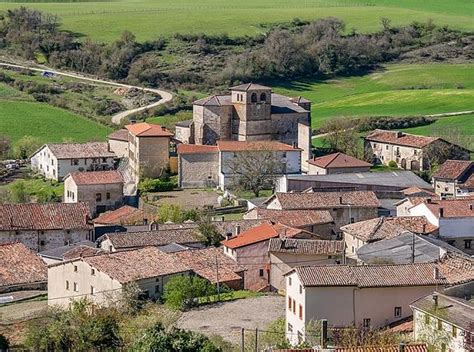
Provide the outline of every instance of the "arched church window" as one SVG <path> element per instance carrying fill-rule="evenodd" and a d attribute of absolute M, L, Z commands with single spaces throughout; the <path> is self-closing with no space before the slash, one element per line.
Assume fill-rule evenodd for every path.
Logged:
<path fill-rule="evenodd" d="M 262 101 L 266 102 L 266 94 L 265 93 L 261 93 L 260 97 L 260 101 Z"/>
<path fill-rule="evenodd" d="M 256 103 L 257 101 L 257 95 L 256 93 L 252 93 L 251 97 L 251 101 L 252 103 Z"/>

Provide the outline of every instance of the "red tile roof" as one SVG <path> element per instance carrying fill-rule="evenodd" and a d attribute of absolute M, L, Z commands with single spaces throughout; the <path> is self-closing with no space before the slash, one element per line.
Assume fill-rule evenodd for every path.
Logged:
<path fill-rule="evenodd" d="M 276 141 L 218 141 L 217 143 L 218 149 L 222 152 L 235 151 L 233 152 L 244 151 L 262 151 L 266 150 L 277 151 L 296 151 L 301 150 L 290 145 Z"/>
<path fill-rule="evenodd" d="M 78 258 L 92 256 L 96 255 L 104 253 L 103 252 L 103 250 L 99 248 L 94 248 L 89 246 L 83 245 L 81 245 L 73 248 L 63 254 L 63 260 L 70 260 Z"/>
<path fill-rule="evenodd" d="M 61 229 L 66 230 L 81 229 L 88 230 L 92 227 L 89 223 L 89 206 L 85 203 L 79 202 L 77 203 L 50 203 L 42 204 L 38 203 L 16 204 L 0 204 L 0 231 L 42 230 L 56 230 Z"/>
<path fill-rule="evenodd" d="M 13 243 L 9 244 L 4 244 L 0 245 L 0 288 L 8 286 L 35 283 L 43 283 L 47 282 L 47 266 L 39 257 L 24 245 L 21 243 Z"/>
<path fill-rule="evenodd" d="M 449 285 L 456 285 L 472 281 L 474 280 L 474 259 L 466 256 L 450 252 L 445 255 L 442 259 L 437 262 L 437 267 L 438 267 L 442 277 L 446 279 Z"/>
<path fill-rule="evenodd" d="M 217 153 L 218 151 L 218 146 L 208 145 L 184 144 L 179 144 L 177 148 L 178 155 L 179 154 L 192 154 Z"/>
<path fill-rule="evenodd" d="M 308 287 L 315 286 L 356 286 L 360 288 L 377 287 L 416 286 L 439 285 L 443 285 L 447 283 L 446 279 L 441 277 L 435 278 L 434 273 L 436 264 L 432 263 L 419 263 L 415 264 L 383 265 L 365 265 L 361 266 L 339 265 L 313 266 L 307 266 L 297 267 L 288 273 L 296 272 L 303 285 Z"/>
<path fill-rule="evenodd" d="M 125 127 L 129 132 L 135 136 L 142 137 L 170 137 L 174 134 L 168 130 L 164 127 L 157 124 L 151 124 L 144 122 L 138 123 L 126 125 Z"/>
<path fill-rule="evenodd" d="M 434 178 L 438 178 L 454 180 L 458 179 L 461 176 L 473 166 L 474 162 L 470 161 L 462 160 L 447 160 L 438 169 L 433 176 Z"/>
<path fill-rule="evenodd" d="M 112 158 L 116 155 L 110 150 L 107 142 L 91 142 L 89 143 L 73 143 L 51 144 L 47 144 L 47 146 L 53 155 L 58 159 L 68 159 L 91 158 Z M 38 150 L 39 151 L 43 149 L 43 147 Z"/>
<path fill-rule="evenodd" d="M 415 186 L 414 186 L 402 190 L 401 192 L 406 196 L 419 196 L 438 197 L 438 196 L 436 193 L 429 190 L 423 189 L 419 187 Z"/>
<path fill-rule="evenodd" d="M 321 255 L 333 255 L 342 254 L 345 249 L 345 245 L 344 241 L 326 240 L 300 239 L 288 238 L 271 238 L 269 244 L 269 252 L 302 254 Z"/>
<path fill-rule="evenodd" d="M 329 211 L 325 210 L 279 210 L 259 208 L 255 208 L 254 212 L 255 211 L 259 219 L 265 219 L 284 224 L 288 226 L 297 227 L 309 226 L 311 225 L 332 223 L 334 220 Z"/>
<path fill-rule="evenodd" d="M 366 140 L 397 145 L 418 148 L 422 148 L 427 146 L 440 138 L 408 134 L 403 132 L 393 131 L 380 130 L 376 130 L 368 134 L 365 138 Z"/>
<path fill-rule="evenodd" d="M 392 345 L 388 346 L 362 346 L 358 347 L 338 348 L 335 349 L 334 352 L 400 352 L 399 345 Z M 426 344 L 422 343 L 415 344 L 409 344 L 405 345 L 405 352 L 428 352 L 428 348 Z"/>
<path fill-rule="evenodd" d="M 106 212 L 101 214 L 93 220 L 93 223 L 98 224 L 108 224 L 112 225 L 117 224 L 123 224 L 128 225 L 139 224 L 143 223 L 143 220 L 145 216 L 143 210 L 133 207 L 126 205 L 115 210 Z"/>
<path fill-rule="evenodd" d="M 82 258 L 83 261 L 121 283 L 126 283 L 138 280 L 179 273 L 191 270 L 176 258 L 153 247 L 140 248 L 142 249 L 109 253 L 100 255 Z"/>
<path fill-rule="evenodd" d="M 474 199 L 470 198 L 463 199 L 457 199 L 441 200 L 435 199 L 425 200 L 424 204 L 428 207 L 431 212 L 437 217 L 441 216 L 440 215 L 440 209 L 443 208 L 443 217 L 474 217 Z"/>
<path fill-rule="evenodd" d="M 361 160 L 340 152 L 335 153 L 308 160 L 308 163 L 322 168 L 354 168 L 369 167 L 373 165 L 365 161 Z"/>
<path fill-rule="evenodd" d="M 67 175 L 65 179 L 69 176 L 73 179 L 76 185 L 97 185 L 110 184 L 123 183 L 123 179 L 121 173 L 115 170 L 111 170 L 109 171 L 102 171 L 80 172 L 75 172 Z"/>
<path fill-rule="evenodd" d="M 120 141 L 124 141 L 128 142 L 129 134 L 129 133 L 127 129 L 120 129 L 108 135 L 108 139 L 116 140 Z"/>

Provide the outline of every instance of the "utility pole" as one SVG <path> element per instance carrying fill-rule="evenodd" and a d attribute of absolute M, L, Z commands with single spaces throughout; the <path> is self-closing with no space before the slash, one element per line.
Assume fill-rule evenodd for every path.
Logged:
<path fill-rule="evenodd" d="M 241 328 L 241 352 L 245 352 L 245 329 L 243 328 Z"/>
<path fill-rule="evenodd" d="M 218 259 L 218 255 L 216 252 L 216 258 L 215 256 L 216 262 L 216 272 L 217 290 L 217 296 L 219 302 L 220 300 L 220 290 L 219 273 Z"/>

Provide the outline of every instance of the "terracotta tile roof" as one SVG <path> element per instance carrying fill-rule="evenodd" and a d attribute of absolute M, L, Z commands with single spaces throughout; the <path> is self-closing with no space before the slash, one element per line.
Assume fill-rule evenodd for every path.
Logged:
<path fill-rule="evenodd" d="M 255 219 L 253 220 L 237 220 L 217 221 L 213 221 L 212 224 L 216 227 L 220 234 L 224 237 L 228 234 L 236 235 L 237 227 L 241 233 L 256 226 L 263 224 L 271 224 L 271 221 L 267 220 L 259 219 Z"/>
<path fill-rule="evenodd" d="M 345 249 L 344 241 L 324 240 L 292 239 L 294 238 L 271 238 L 269 244 L 268 252 L 288 253 L 303 254 L 326 255 L 331 255 L 342 254 Z"/>
<path fill-rule="evenodd" d="M 410 306 L 415 309 L 429 314 L 430 316 L 435 317 L 458 327 L 466 331 L 471 331 L 474 320 L 474 304 L 466 300 L 461 299 L 449 296 L 437 292 L 421 298 L 413 302 Z M 437 296 L 437 303 L 436 305 L 433 296 Z"/>
<path fill-rule="evenodd" d="M 416 264 L 382 265 L 364 265 L 360 266 L 338 265 L 314 266 L 307 266 L 297 267 L 290 272 L 295 271 L 304 286 L 356 286 L 360 288 L 375 287 L 421 286 L 436 285 L 442 285 L 446 284 L 446 279 L 434 277 L 435 263 L 418 263 Z"/>
<path fill-rule="evenodd" d="M 123 183 L 123 179 L 121 173 L 115 170 L 110 170 L 108 171 L 100 171 L 80 172 L 76 172 L 66 175 L 65 180 L 69 175 L 73 179 L 76 185 L 97 185 L 110 184 Z"/>
<path fill-rule="evenodd" d="M 474 162 L 470 161 L 462 160 L 448 160 L 443 163 L 435 173 L 432 177 L 437 178 L 455 180 L 459 179 L 464 173 L 470 169 L 474 170 Z"/>
<path fill-rule="evenodd" d="M 325 210 L 278 210 L 259 208 L 255 208 L 256 213 L 258 218 L 265 219 L 284 224 L 289 226 L 296 227 L 300 227 L 318 224 L 323 224 L 332 223 L 334 220 L 329 211 Z"/>
<path fill-rule="evenodd" d="M 193 105 L 208 106 L 223 106 L 232 105 L 231 99 L 231 95 L 212 95 L 207 97 L 197 100 L 193 102 Z"/>
<path fill-rule="evenodd" d="M 415 186 L 401 190 L 403 191 L 400 191 L 406 196 L 418 196 L 435 197 L 435 198 L 439 196 L 434 192 L 429 190 L 423 189 L 419 187 Z"/>
<path fill-rule="evenodd" d="M 408 216 L 406 217 L 381 217 L 358 222 L 346 225 L 341 227 L 341 230 L 346 233 L 362 240 L 365 242 L 370 242 L 389 239 L 396 237 L 407 231 L 418 234 L 429 234 L 437 230 L 437 227 L 433 225 L 423 216 Z"/>
<path fill-rule="evenodd" d="M 252 83 L 245 83 L 247 84 L 243 84 L 235 86 L 229 88 L 229 90 L 243 91 L 256 90 L 271 90 L 271 88 L 266 86 L 261 85 Z"/>
<path fill-rule="evenodd" d="M 58 260 L 65 260 L 65 256 L 67 255 L 68 259 L 73 259 L 77 252 L 79 254 L 85 252 L 84 248 L 89 248 L 94 250 L 98 250 L 95 244 L 96 243 L 86 240 L 63 246 L 57 247 L 44 251 L 38 253 L 38 255 L 42 257 L 47 258 Z M 75 256 L 80 258 L 80 255 Z"/>
<path fill-rule="evenodd" d="M 413 316 L 410 316 L 403 319 L 394 322 L 389 324 L 387 330 L 387 332 L 394 333 L 401 333 L 405 334 L 414 332 L 413 331 Z"/>
<path fill-rule="evenodd" d="M 179 154 L 191 154 L 218 153 L 218 146 L 208 145 L 184 144 L 179 144 L 177 148 L 178 155 Z"/>
<path fill-rule="evenodd" d="M 66 230 L 81 229 L 88 230 L 92 227 L 89 223 L 89 206 L 85 203 L 79 202 L 77 203 L 48 203 L 42 204 L 38 203 L 16 204 L 0 204 L 0 231 L 43 230 L 53 230 L 62 229 Z"/>
<path fill-rule="evenodd" d="M 271 238 L 282 236 L 289 237 L 293 237 L 302 233 L 306 233 L 306 231 L 290 227 L 280 224 L 262 224 L 251 228 L 241 233 L 237 236 L 228 240 L 222 241 L 223 245 L 229 248 L 233 248 L 233 249 L 242 247 L 256 243 L 268 240 Z"/>
<path fill-rule="evenodd" d="M 82 245 L 71 249 L 63 254 L 63 260 L 70 260 L 85 257 L 98 255 L 103 253 L 104 251 L 103 250 L 99 248 L 95 248 L 87 246 Z"/>
<path fill-rule="evenodd" d="M 323 192 L 301 193 L 277 193 L 273 196 L 277 198 L 283 209 L 287 210 L 306 209 L 319 209 L 345 207 L 352 206 L 350 207 L 368 208 L 379 207 L 380 203 L 377 198 L 374 192 L 370 191 L 347 191 L 345 192 Z M 267 203 L 273 199 L 271 198 Z"/>
<path fill-rule="evenodd" d="M 134 250 L 109 253 L 100 255 L 82 258 L 83 261 L 121 283 L 126 283 L 144 279 L 173 274 L 189 271 L 191 269 L 171 255 L 165 253 L 154 247 L 148 247 Z"/>
<path fill-rule="evenodd" d="M 474 217 L 474 199 L 470 198 L 466 198 L 464 199 L 451 199 L 447 200 L 429 199 L 424 202 L 424 203 L 428 208 L 436 217 L 440 217 L 440 209 L 443 209 L 443 217 Z"/>
<path fill-rule="evenodd" d="M 437 262 L 437 266 L 439 269 L 441 276 L 447 280 L 448 285 L 456 285 L 464 283 L 474 281 L 474 259 L 466 256 L 450 252 L 445 255 L 442 259 Z"/>
<path fill-rule="evenodd" d="M 139 223 L 139 224 L 143 223 L 143 220 L 145 217 L 144 211 L 140 209 L 126 205 L 125 205 L 115 210 L 108 211 L 99 215 L 98 217 L 93 220 L 93 224 L 104 224 L 117 225 L 115 224 L 131 225 Z"/>
<path fill-rule="evenodd" d="M 399 345 L 392 345 L 388 346 L 362 346 L 358 347 L 338 348 L 335 349 L 334 352 L 400 352 Z M 418 343 L 414 344 L 409 344 L 405 345 L 405 352 L 428 352 L 428 348 L 426 344 L 422 343 Z"/>
<path fill-rule="evenodd" d="M 120 129 L 108 135 L 108 139 L 116 140 L 120 141 L 124 141 L 128 142 L 129 134 L 129 133 L 127 129 Z"/>
<path fill-rule="evenodd" d="M 190 250 L 176 252 L 172 254 L 174 256 L 184 265 L 189 267 L 198 275 L 208 280 L 212 283 L 217 283 L 216 268 L 216 257 L 218 262 L 219 280 L 221 282 L 238 280 L 242 280 L 242 276 L 237 275 L 245 270 L 245 268 L 239 265 L 233 260 L 222 252 L 221 248 L 210 247 L 210 248 Z"/>
<path fill-rule="evenodd" d="M 280 151 L 298 151 L 302 149 L 296 148 L 290 145 L 276 141 L 218 141 L 217 144 L 219 151 L 224 152 L 228 152 L 232 151 L 236 152 L 241 151 L 259 151 L 263 150 Z"/>
<path fill-rule="evenodd" d="M 0 288 L 7 286 L 17 285 L 31 283 L 42 283 L 47 282 L 47 266 L 39 257 L 24 245 L 21 243 L 12 243 L 10 244 L 4 244 L 0 245 Z"/>
<path fill-rule="evenodd" d="M 418 148 L 422 148 L 427 146 L 440 138 L 408 134 L 403 132 L 393 131 L 380 130 L 376 130 L 368 134 L 365 138 L 366 140 L 397 145 Z"/>
<path fill-rule="evenodd" d="M 174 134 L 168 130 L 164 127 L 157 124 L 151 124 L 144 122 L 138 123 L 126 125 L 125 127 L 129 132 L 135 136 L 142 137 L 170 137 Z"/>
<path fill-rule="evenodd" d="M 352 168 L 369 167 L 373 165 L 371 164 L 340 152 L 335 153 L 308 160 L 308 163 L 322 168 Z"/>
<path fill-rule="evenodd" d="M 150 246 L 163 246 L 171 243 L 184 244 L 199 243 L 200 239 L 197 229 L 195 228 L 186 228 L 171 230 L 163 230 L 140 232 L 134 232 L 112 233 L 106 234 L 101 237 L 109 239 L 116 250 L 145 247 Z"/>
<path fill-rule="evenodd" d="M 48 144 L 48 147 L 54 156 L 58 159 L 69 159 L 92 158 L 115 157 L 115 154 L 109 150 L 108 142 L 93 142 L 89 143 L 82 143 L 84 144 L 76 143 Z"/>

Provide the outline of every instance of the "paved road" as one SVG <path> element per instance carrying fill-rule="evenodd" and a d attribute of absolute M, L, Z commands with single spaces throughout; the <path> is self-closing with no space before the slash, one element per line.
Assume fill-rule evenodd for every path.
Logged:
<path fill-rule="evenodd" d="M 151 104 L 141 107 L 124 111 L 112 116 L 112 122 L 119 125 L 122 119 L 132 114 L 152 108 L 170 101 L 172 100 L 173 96 L 170 92 L 158 89 L 147 88 L 124 84 L 110 81 L 93 78 L 74 73 L 54 70 L 47 67 L 37 68 L 39 67 L 26 66 L 0 62 L 0 66 L 14 68 L 25 69 L 40 72 L 46 71 L 54 73 L 55 75 L 59 75 L 69 77 L 80 79 L 86 81 L 119 87 L 129 88 L 134 88 L 154 93 L 159 95 L 161 99 Z"/>

